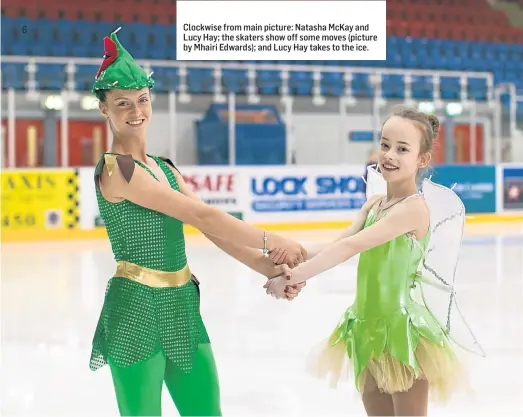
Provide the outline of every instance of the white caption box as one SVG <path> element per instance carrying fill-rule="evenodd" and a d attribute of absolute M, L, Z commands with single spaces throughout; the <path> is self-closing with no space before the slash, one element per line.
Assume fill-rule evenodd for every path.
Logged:
<path fill-rule="evenodd" d="M 176 59 L 190 61 L 233 60 L 386 60 L 386 1 L 182 1 L 178 0 L 177 5 L 177 43 Z"/>

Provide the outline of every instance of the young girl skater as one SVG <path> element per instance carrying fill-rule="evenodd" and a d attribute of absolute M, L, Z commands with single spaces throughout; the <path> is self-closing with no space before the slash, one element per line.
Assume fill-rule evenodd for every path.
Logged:
<path fill-rule="evenodd" d="M 181 416 L 220 416 L 221 412 L 218 377 L 210 342 L 200 314 L 199 283 L 192 274 L 186 258 L 183 224 L 188 223 L 203 231 L 216 245 L 254 270 L 268 277 L 279 275 L 284 267 L 274 265 L 265 255 L 274 249 L 283 248 L 291 254 L 292 262 L 301 262 L 306 255 L 302 247 L 295 242 L 250 226 L 221 211 L 206 205 L 189 190 L 173 163 L 145 153 L 146 129 L 152 114 L 149 89 L 153 87 L 153 81 L 122 46 L 115 33 L 104 39 L 105 56 L 94 82 L 93 91 L 100 101 L 100 111 L 110 124 L 114 139 L 111 151 L 103 155 L 95 170 L 96 195 L 101 216 L 104 220 L 116 262 L 116 272 L 108 284 L 104 303 L 94 337 L 90 366 L 93 371 L 108 363 L 110 367 L 120 414 L 138 416 L 161 416 L 161 394 L 164 381 Z M 299 287 L 287 288 L 287 298 L 292 299 L 300 291 Z M 266 251 L 263 256 L 258 249 Z"/>
<path fill-rule="evenodd" d="M 313 363 L 313 373 L 322 377 L 331 374 L 334 385 L 346 369 L 346 360 L 351 359 L 357 389 L 362 393 L 363 403 L 368 415 L 426 415 L 429 391 L 446 399 L 454 389 L 461 375 L 461 368 L 450 344 L 449 327 L 439 321 L 426 304 L 415 301 L 411 291 L 425 280 L 419 273 L 419 269 L 426 261 L 427 249 L 432 235 L 443 224 L 457 218 L 456 233 L 450 234 L 446 251 L 454 258 L 459 250 L 465 209 L 458 197 L 449 189 L 435 185 L 426 185 L 431 196 L 419 193 L 416 184 L 418 172 L 429 164 L 433 142 L 437 136 L 439 123 L 436 117 L 407 109 L 395 112 L 383 125 L 378 162 L 385 183 L 386 195 L 369 197 L 352 225 L 334 242 L 309 251 L 309 260 L 293 270 L 291 281 L 280 278 L 269 280 L 265 285 L 268 293 L 276 297 L 283 297 L 285 285 L 306 281 L 360 253 L 355 302 L 348 309 Z M 448 289 L 452 300 L 453 288 L 442 277 L 434 273 L 441 286 Z M 432 217 L 441 216 L 435 208 L 444 213 L 444 220 L 433 226 Z M 271 257 L 278 263 L 284 258 L 284 251 L 277 251 Z M 426 196 L 437 205 L 428 208 Z M 455 263 L 449 262 L 450 268 L 455 268 Z M 453 200 L 447 206 L 449 195 Z"/>

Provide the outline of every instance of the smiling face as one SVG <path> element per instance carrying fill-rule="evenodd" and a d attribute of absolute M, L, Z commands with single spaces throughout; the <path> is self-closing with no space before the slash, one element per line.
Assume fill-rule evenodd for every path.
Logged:
<path fill-rule="evenodd" d="M 380 149 L 378 157 L 379 166 L 384 178 L 388 182 L 393 182 L 409 180 L 415 180 L 418 170 L 427 166 L 430 161 L 430 154 L 425 148 L 423 133 L 423 127 L 417 122 L 403 117 L 393 116 L 384 123 L 382 130 L 382 137 L 380 141 Z"/>
<path fill-rule="evenodd" d="M 110 119 L 114 133 L 119 136 L 128 137 L 130 136 L 135 137 L 144 135 L 152 114 L 151 100 L 150 95 L 149 88 L 146 87 L 140 90 L 123 90 L 115 89 L 108 91 L 105 97 L 105 101 L 100 103 L 100 110 L 104 116 Z"/>

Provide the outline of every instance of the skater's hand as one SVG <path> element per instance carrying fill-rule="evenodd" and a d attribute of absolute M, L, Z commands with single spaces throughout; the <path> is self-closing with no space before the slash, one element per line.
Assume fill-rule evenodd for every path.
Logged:
<path fill-rule="evenodd" d="M 276 265 L 272 267 L 273 269 L 271 275 L 268 275 L 267 278 L 270 279 L 282 276 L 287 280 L 291 280 L 292 274 L 291 269 L 285 264 L 281 264 L 283 265 Z"/>
<path fill-rule="evenodd" d="M 301 291 L 302 288 L 306 285 L 305 282 L 292 285 L 288 285 L 287 281 L 291 279 L 291 272 L 290 268 L 286 265 L 280 265 L 281 271 L 282 269 L 282 274 L 268 280 L 264 286 L 266 293 L 277 299 L 281 299 L 284 298 L 290 301 L 297 297 Z"/>
<path fill-rule="evenodd" d="M 263 288 L 266 288 L 266 293 L 277 299 L 285 298 L 285 290 L 287 286 L 285 276 L 278 276 L 267 281 Z"/>
<path fill-rule="evenodd" d="M 286 250 L 280 248 L 274 250 L 269 253 L 269 258 L 274 264 L 279 265 L 286 263 L 287 255 L 288 255 Z M 294 266 L 291 264 L 292 265 L 287 265 L 290 267 Z"/>
<path fill-rule="evenodd" d="M 285 263 L 290 266 L 296 266 L 307 259 L 307 253 L 303 246 L 292 240 L 275 234 L 269 235 L 269 243 L 271 246 L 270 254 L 274 254 L 268 256 L 277 264 Z"/>
<path fill-rule="evenodd" d="M 281 248 L 274 250 L 269 253 L 269 258 L 274 264 L 278 265 L 285 264 L 292 268 L 296 267 L 301 263 L 300 258 L 291 259 L 291 258 L 286 250 Z M 305 260 L 307 255 L 305 253 Z"/>
<path fill-rule="evenodd" d="M 306 284 L 306 282 L 296 284 L 292 285 L 287 285 L 285 289 L 285 293 L 287 300 L 291 301 L 298 296 L 301 291 L 301 290 Z"/>

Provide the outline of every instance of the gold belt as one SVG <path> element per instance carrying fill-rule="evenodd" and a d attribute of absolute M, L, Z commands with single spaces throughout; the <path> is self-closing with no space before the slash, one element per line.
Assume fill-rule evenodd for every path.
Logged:
<path fill-rule="evenodd" d="M 147 268 L 125 261 L 117 261 L 116 277 L 123 277 L 150 287 L 158 288 L 179 287 L 188 283 L 192 279 L 192 274 L 189 268 L 188 264 L 181 270 L 173 272 L 160 271 Z"/>

